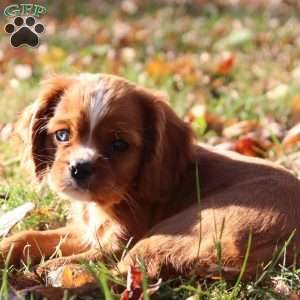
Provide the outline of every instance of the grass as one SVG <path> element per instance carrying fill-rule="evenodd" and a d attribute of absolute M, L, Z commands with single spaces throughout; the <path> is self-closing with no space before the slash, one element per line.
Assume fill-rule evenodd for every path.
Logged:
<path fill-rule="evenodd" d="M 216 138 L 225 139 L 215 125 L 227 126 L 243 120 L 267 124 L 274 120 L 283 130 L 288 130 L 300 120 L 300 78 L 300 20 L 299 11 L 290 7 L 286 13 L 284 5 L 276 10 L 267 8 L 253 9 L 243 6 L 232 7 L 217 1 L 205 6 L 185 5 L 168 5 L 151 1 L 138 5 L 136 12 L 130 13 L 120 6 L 109 1 L 73 1 L 74 5 L 64 5 L 59 1 L 47 4 L 48 15 L 40 21 L 47 27 L 39 48 L 33 49 L 24 47 L 12 50 L 5 32 L 0 32 L 0 119 L 0 125 L 16 120 L 19 112 L 38 95 L 41 80 L 53 73 L 106 72 L 118 74 L 145 86 L 160 90 L 167 94 L 171 104 L 180 116 L 191 121 L 200 140 L 210 143 Z M 164 282 L 152 299 L 185 299 L 192 296 L 197 299 L 287 299 L 283 292 L 273 287 L 281 285 L 291 293 L 300 291 L 300 270 L 283 264 L 278 268 L 273 267 L 284 258 L 286 248 L 280 249 L 261 277 L 251 282 L 243 282 L 243 275 L 247 267 L 247 254 L 251 245 L 250 235 L 245 260 L 239 278 L 233 282 L 227 282 L 220 277 L 208 280 L 199 280 L 195 277 L 174 279 Z M 35 209 L 21 222 L 14 227 L 13 232 L 25 229 L 40 229 L 55 228 L 67 223 L 67 205 L 45 187 L 37 190 L 30 177 L 20 166 L 21 154 L 18 147 L 13 145 L 10 140 L 0 138 L 0 212 L 3 213 L 28 201 L 35 202 Z M 98 280 L 103 294 L 93 298 L 118 299 L 110 290 L 108 283 L 111 278 L 104 266 L 92 263 L 88 268 Z M 286 162 L 284 150 L 278 158 L 278 148 L 282 149 L 282 140 L 274 133 L 271 138 L 273 147 L 267 151 L 267 158 Z M 9 293 L 8 280 L 12 273 L 10 269 L 4 268 L 2 274 L 0 298 L 5 299 Z M 228 57 L 234 58 L 234 64 L 224 73 L 218 71 Z M 221 258 L 221 236 L 216 236 L 216 251 Z M 195 107 L 204 107 L 204 113 L 195 113 Z M 8 21 L 1 19 L 0 28 Z M 63 299 L 72 299 L 67 293 Z"/>

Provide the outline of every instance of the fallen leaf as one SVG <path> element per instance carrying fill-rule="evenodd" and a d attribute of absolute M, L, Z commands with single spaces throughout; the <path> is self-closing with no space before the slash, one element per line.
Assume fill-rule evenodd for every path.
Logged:
<path fill-rule="evenodd" d="M 6 236 L 14 225 L 21 221 L 26 215 L 26 214 L 32 210 L 33 210 L 35 205 L 31 202 L 28 202 L 6 213 L 0 217 L 0 237 Z"/>
<path fill-rule="evenodd" d="M 130 267 L 128 271 L 127 278 L 127 286 L 125 290 L 123 292 L 120 297 L 120 300 L 140 300 L 144 299 L 144 292 L 142 287 L 143 275 L 139 268 L 135 267 Z M 159 279 L 157 283 L 150 285 L 148 285 L 148 288 L 146 292 L 149 296 L 154 294 L 160 287 L 163 279 Z"/>
<path fill-rule="evenodd" d="M 231 33 L 224 38 L 219 40 L 215 45 L 216 49 L 220 50 L 231 47 L 235 47 L 252 41 L 254 39 L 254 35 L 252 31 L 250 29 L 246 28 L 240 28 L 242 29 L 232 31 Z"/>
<path fill-rule="evenodd" d="M 36 274 L 29 272 L 22 272 L 18 273 L 17 273 L 9 279 L 10 286 L 16 291 L 18 291 L 31 288 L 35 286 L 39 286 L 41 285 L 41 281 L 40 280 L 37 276 Z"/>
<path fill-rule="evenodd" d="M 289 130 L 286 135 L 282 142 L 283 146 L 287 149 L 292 147 L 293 146 L 294 146 L 300 142 L 300 123 L 296 125 Z"/>
<path fill-rule="evenodd" d="M 274 88 L 270 90 L 266 93 L 266 97 L 270 100 L 277 100 L 283 98 L 288 95 L 289 89 L 288 85 L 284 84 L 280 84 Z"/>
<path fill-rule="evenodd" d="M 287 296 L 291 294 L 290 288 L 287 283 L 283 280 L 282 276 L 276 276 L 271 279 L 273 285 L 273 289 L 278 293 L 282 295 Z"/>
<path fill-rule="evenodd" d="M 206 112 L 205 117 L 206 122 L 207 126 L 207 130 L 211 130 L 215 131 L 219 136 L 223 130 L 224 125 L 223 122 L 222 118 L 220 117 L 216 114 L 210 112 Z"/>
<path fill-rule="evenodd" d="M 298 111 L 300 111 L 300 96 L 298 95 L 296 96 L 294 96 L 292 100 L 292 109 Z"/>
<path fill-rule="evenodd" d="M 247 156 L 258 157 L 265 157 L 266 151 L 265 147 L 258 141 L 249 137 L 243 137 L 236 141 L 235 145 L 234 146 L 234 150 L 239 153 Z"/>
<path fill-rule="evenodd" d="M 99 287 L 96 281 L 90 282 L 86 282 L 81 285 L 77 287 L 48 287 L 41 283 L 41 278 L 36 275 L 36 274 L 28 272 L 23 273 L 18 273 L 10 277 L 9 282 L 10 286 L 9 297 L 15 300 L 31 298 L 34 294 L 34 299 L 38 299 L 45 298 L 49 300 L 54 300 L 65 299 L 66 290 L 69 296 L 73 295 L 76 296 L 85 296 L 94 297 L 98 296 L 100 292 Z"/>
<path fill-rule="evenodd" d="M 70 288 L 77 288 L 86 285 L 86 284 L 95 282 L 94 278 L 90 272 L 80 265 L 76 264 L 67 264 L 69 265 L 62 266 L 56 269 L 49 272 L 46 279 L 47 286 L 57 287 Z"/>
<path fill-rule="evenodd" d="M 227 75 L 232 69 L 234 65 L 236 60 L 234 55 L 229 55 L 227 58 L 220 63 L 219 64 L 217 68 L 217 72 L 222 75 Z"/>
<path fill-rule="evenodd" d="M 171 73 L 171 68 L 169 64 L 164 60 L 160 58 L 159 58 L 152 60 L 147 64 L 146 69 L 147 73 L 152 77 L 156 79 L 159 79 L 168 75 Z"/>
<path fill-rule="evenodd" d="M 292 121 L 293 124 L 300 122 L 300 96 L 298 95 L 297 95 L 293 97 L 291 103 L 291 110 L 289 116 L 289 117 Z"/>
<path fill-rule="evenodd" d="M 18 293 L 24 297 L 20 299 L 31 299 L 30 296 L 34 294 L 34 299 L 62 300 L 66 298 L 66 291 L 69 297 L 67 299 L 77 299 L 77 296 L 81 296 L 80 299 L 86 299 L 91 297 L 94 299 L 99 298 L 99 294 L 100 292 L 99 288 L 95 282 L 91 284 L 87 284 L 81 287 L 68 289 L 60 287 L 47 287 L 40 285 L 18 291 Z"/>
<path fill-rule="evenodd" d="M 195 64 L 191 56 L 185 55 L 183 55 L 176 59 L 173 64 L 171 64 L 172 73 L 178 75 L 186 82 L 190 84 L 192 84 L 196 82 L 199 78 Z"/>
<path fill-rule="evenodd" d="M 238 137 L 245 134 L 257 129 L 258 125 L 256 121 L 241 121 L 225 128 L 224 128 L 223 132 L 223 136 L 226 138 L 233 138 Z"/>

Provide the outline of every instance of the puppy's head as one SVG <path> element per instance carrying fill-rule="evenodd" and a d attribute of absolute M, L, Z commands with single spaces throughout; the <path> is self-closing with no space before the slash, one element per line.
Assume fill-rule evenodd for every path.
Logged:
<path fill-rule="evenodd" d="M 34 164 L 36 177 L 40 180 L 46 178 L 52 188 L 61 194 L 73 199 L 99 202 L 102 206 L 110 206 L 132 196 L 151 201 L 157 201 L 163 198 L 173 184 L 179 179 L 180 173 L 186 166 L 191 154 L 191 133 L 189 127 L 177 117 L 169 107 L 159 96 L 117 77 L 102 75 L 82 75 L 75 77 L 55 77 L 48 81 L 37 101 L 26 110 L 19 127 L 25 128 L 23 138 L 30 148 L 31 158 Z"/>

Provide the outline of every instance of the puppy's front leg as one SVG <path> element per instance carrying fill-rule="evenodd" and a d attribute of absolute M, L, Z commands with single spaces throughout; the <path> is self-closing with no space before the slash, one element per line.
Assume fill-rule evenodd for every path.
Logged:
<path fill-rule="evenodd" d="M 169 218 L 158 224 L 149 231 L 148 234 L 130 249 L 125 258 L 121 260 L 117 267 L 117 273 L 126 274 L 129 267 L 137 264 L 139 259 L 144 261 L 148 277 L 153 279 L 159 276 L 169 278 L 181 274 L 187 275 L 193 270 L 198 274 L 203 271 L 207 272 L 210 267 L 216 265 L 217 261 L 215 248 L 215 244 L 212 233 L 213 231 L 213 224 L 211 216 L 202 212 L 202 226 L 201 237 L 199 233 L 199 226 L 197 212 L 197 206 L 188 209 L 174 216 Z"/>
<path fill-rule="evenodd" d="M 167 263 L 168 257 L 171 258 L 172 252 L 172 245 L 173 241 L 168 239 L 167 237 L 157 236 L 154 235 L 146 238 L 140 241 L 127 253 L 126 257 L 119 262 L 116 269 L 115 273 L 118 274 L 124 275 L 127 273 L 130 266 L 139 266 L 141 262 L 146 266 L 147 275 L 151 280 L 159 276 L 161 271 L 162 266 Z M 168 263 L 171 265 L 171 262 Z"/>
<path fill-rule="evenodd" d="M 85 261 L 92 261 L 101 260 L 102 262 L 104 255 L 99 249 L 93 248 L 79 254 L 76 254 L 64 257 L 61 257 L 49 260 L 37 268 L 37 273 L 41 275 L 41 274 L 50 272 L 62 266 L 66 266 L 70 264 L 79 264 Z"/>
<path fill-rule="evenodd" d="M 23 261 L 25 261 L 29 258 L 31 262 L 36 263 L 43 257 L 49 257 L 58 251 L 64 256 L 68 256 L 86 251 L 88 246 L 82 244 L 80 234 L 78 233 L 78 229 L 72 226 L 67 226 L 56 230 L 40 231 L 26 231 L 15 234 L 10 237 L 3 239 L 0 243 L 0 263 L 3 264 L 5 260 L 9 259 L 9 264 L 18 265 Z M 12 249 L 9 258 L 8 255 L 10 249 Z"/>
<path fill-rule="evenodd" d="M 98 244 L 86 248 L 86 250 L 80 253 L 73 253 L 67 256 L 56 258 L 49 260 L 36 269 L 38 274 L 47 273 L 58 268 L 58 267 L 65 266 L 69 264 L 79 264 L 85 261 L 99 261 L 103 262 L 115 268 L 116 262 L 112 253 L 117 256 L 120 254 L 123 248 L 119 243 L 117 235 L 111 234 L 109 240 L 105 240 L 102 235 L 98 236 Z"/>

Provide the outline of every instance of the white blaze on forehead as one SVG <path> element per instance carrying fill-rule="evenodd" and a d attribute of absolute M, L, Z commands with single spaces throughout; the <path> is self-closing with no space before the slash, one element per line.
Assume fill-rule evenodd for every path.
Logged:
<path fill-rule="evenodd" d="M 79 147 L 73 150 L 70 157 L 70 164 L 78 162 L 79 160 L 86 161 L 93 161 L 100 157 L 99 156 L 98 150 L 88 146 L 79 146 Z"/>
<path fill-rule="evenodd" d="M 99 119 L 103 113 L 104 109 L 103 110 L 104 106 L 103 103 L 105 91 L 104 85 L 102 81 L 100 81 L 96 88 L 91 94 L 90 96 L 90 100 L 87 108 L 87 112 L 89 117 L 90 127 L 90 134 L 96 126 L 99 120 Z"/>

